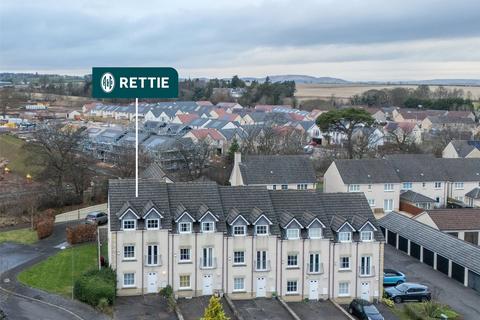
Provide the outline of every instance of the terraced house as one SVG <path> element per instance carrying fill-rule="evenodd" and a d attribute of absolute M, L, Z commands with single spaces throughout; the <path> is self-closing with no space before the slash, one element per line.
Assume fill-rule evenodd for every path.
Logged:
<path fill-rule="evenodd" d="M 171 285 L 176 295 L 182 297 L 228 293 L 232 299 L 245 299 L 278 295 L 287 300 L 324 299 L 350 300 L 356 296 L 371 300 L 377 298 L 382 291 L 383 239 L 366 199 L 362 193 L 345 193 L 325 194 L 307 190 L 269 190 L 263 186 L 219 186 L 213 183 L 165 183 L 158 180 L 139 180 L 139 198 L 135 197 L 135 180 L 110 180 L 109 193 L 109 261 L 117 276 L 118 295 L 138 295 L 156 292 L 167 285 Z"/>

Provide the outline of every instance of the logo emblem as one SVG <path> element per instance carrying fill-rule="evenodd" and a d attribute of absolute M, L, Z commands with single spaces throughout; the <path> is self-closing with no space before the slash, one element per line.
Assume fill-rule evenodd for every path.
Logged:
<path fill-rule="evenodd" d="M 115 81 L 113 76 L 111 73 L 107 72 L 108 73 L 104 73 L 101 78 L 101 86 L 102 90 L 106 93 L 108 93 L 112 92 L 115 86 Z"/>

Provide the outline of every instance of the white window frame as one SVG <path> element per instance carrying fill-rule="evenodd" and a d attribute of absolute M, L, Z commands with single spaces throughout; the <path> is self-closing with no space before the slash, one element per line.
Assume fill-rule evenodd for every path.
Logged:
<path fill-rule="evenodd" d="M 268 254 L 266 250 L 257 250 L 256 255 L 256 261 L 255 270 L 258 271 L 266 271 L 268 268 Z M 261 268 L 258 267 L 260 266 Z"/>
<path fill-rule="evenodd" d="M 299 266 L 298 263 L 298 254 L 296 253 L 291 253 L 287 254 L 287 268 L 297 268 Z M 295 264 L 290 264 L 290 262 L 295 262 Z M 292 260 L 289 259 L 292 258 Z"/>
<path fill-rule="evenodd" d="M 369 199 L 367 200 L 369 204 L 371 207 L 375 207 L 375 199 Z"/>
<path fill-rule="evenodd" d="M 346 297 L 350 296 L 350 283 L 347 281 L 340 281 L 339 283 L 338 292 L 338 296 L 341 297 Z M 344 290 L 345 289 L 347 290 Z"/>
<path fill-rule="evenodd" d="M 137 223 L 136 219 L 123 219 L 122 222 L 122 230 L 127 231 L 131 231 L 136 230 Z M 128 222 L 133 222 L 133 228 L 125 228 L 125 223 Z"/>
<path fill-rule="evenodd" d="M 442 188 L 442 182 L 434 182 L 434 189 L 438 190 Z"/>
<path fill-rule="evenodd" d="M 347 243 L 352 242 L 352 232 L 350 231 L 343 231 L 338 233 L 338 238 L 339 242 L 343 243 Z M 348 233 L 347 239 L 343 239 L 343 236 L 347 235 Z"/>
<path fill-rule="evenodd" d="M 455 190 L 463 190 L 464 188 L 464 182 L 455 182 L 454 184 Z"/>
<path fill-rule="evenodd" d="M 183 247 L 185 248 L 180 248 L 179 251 L 179 262 L 186 263 L 186 262 L 190 262 L 192 261 L 191 248 L 189 248 Z M 188 253 L 188 259 L 182 259 L 182 250 L 186 250 Z"/>
<path fill-rule="evenodd" d="M 348 191 L 351 192 L 359 192 L 360 190 L 360 185 L 358 184 L 350 184 L 348 188 Z"/>
<path fill-rule="evenodd" d="M 394 207 L 394 200 L 392 199 L 384 199 L 383 209 L 385 212 L 389 212 L 393 211 Z M 388 203 L 389 205 L 391 202 L 391 208 L 386 208 L 389 207 L 385 205 Z"/>
<path fill-rule="evenodd" d="M 255 235 L 262 236 L 267 236 L 269 233 L 269 226 L 267 225 L 256 225 L 255 228 Z M 267 232 L 264 233 L 259 233 L 258 230 L 261 227 L 265 227 L 265 231 Z"/>
<path fill-rule="evenodd" d="M 403 190 L 411 190 L 413 187 L 413 183 L 411 182 L 403 182 L 402 187 Z"/>
<path fill-rule="evenodd" d="M 233 252 L 233 265 L 244 265 L 246 264 L 245 259 L 245 251 L 241 250 L 237 250 Z M 243 261 L 236 261 L 237 259 L 237 253 L 240 254 L 241 252 L 241 255 L 240 255 L 242 259 L 241 260 Z"/>
<path fill-rule="evenodd" d="M 313 228 L 309 228 L 308 233 L 310 239 L 322 239 L 323 235 L 323 231 L 321 227 L 317 227 Z M 319 236 L 315 235 L 312 236 L 312 230 L 319 230 Z"/>
<path fill-rule="evenodd" d="M 135 273 L 133 272 L 125 272 L 127 273 L 123 273 L 123 278 L 122 280 L 123 286 L 121 287 L 126 288 L 134 288 L 136 286 L 135 282 Z M 132 277 L 133 283 L 127 284 L 125 282 L 127 274 L 128 275 L 132 275 Z"/>
<path fill-rule="evenodd" d="M 384 186 L 384 192 L 393 192 L 394 190 L 394 184 L 392 183 L 385 183 Z"/>
<path fill-rule="evenodd" d="M 370 192 L 372 189 L 372 185 L 370 184 L 369 183 L 367 187 Z"/>
<path fill-rule="evenodd" d="M 339 270 L 351 270 L 351 261 L 350 256 L 340 256 L 339 263 Z M 349 262 L 348 263 L 348 267 L 344 267 L 343 264 L 344 260 L 342 259 L 346 259 L 345 261 Z"/>
<path fill-rule="evenodd" d="M 215 231 L 215 222 L 211 221 L 203 221 L 205 222 L 201 222 L 201 227 L 202 233 L 211 233 Z M 207 225 L 211 225 L 211 229 L 210 227 L 209 230 L 206 230 L 205 227 Z"/>
<path fill-rule="evenodd" d="M 363 242 L 372 242 L 373 240 L 373 231 L 361 231 L 360 234 L 360 240 Z M 365 235 L 368 235 L 368 238 L 364 238 Z"/>
<path fill-rule="evenodd" d="M 286 289 L 286 293 L 289 294 L 298 294 L 298 280 L 287 280 Z M 294 288 L 294 290 L 290 290 L 293 288 Z"/>
<path fill-rule="evenodd" d="M 147 219 L 146 222 L 147 230 L 159 230 L 160 226 L 160 219 Z M 152 222 L 155 221 L 157 225 L 156 227 L 149 227 L 149 222 Z"/>
<path fill-rule="evenodd" d="M 300 229 L 296 228 L 292 228 L 288 229 L 288 227 L 286 231 L 287 239 L 289 240 L 293 240 L 300 239 Z"/>
<path fill-rule="evenodd" d="M 320 273 L 321 269 L 320 270 L 321 260 L 320 253 L 310 253 L 309 256 L 309 273 Z M 316 259 L 318 256 L 318 265 Z"/>
<path fill-rule="evenodd" d="M 288 190 L 288 184 L 282 184 L 281 186 L 281 190 Z"/>
<path fill-rule="evenodd" d="M 184 275 L 179 275 L 179 289 L 182 290 L 187 290 L 191 289 L 191 277 L 188 273 L 188 275 L 186 274 L 182 274 Z M 188 286 L 182 286 L 182 277 L 188 277 Z"/>
<path fill-rule="evenodd" d="M 188 234 L 192 233 L 192 222 L 179 222 L 178 230 L 180 234 Z M 187 228 L 190 230 L 186 231 L 182 231 L 182 225 L 186 225 L 190 226 Z"/>
<path fill-rule="evenodd" d="M 150 244 L 148 245 L 147 246 L 147 254 L 146 265 L 149 266 L 158 266 L 160 261 L 159 246 L 156 244 Z M 152 253 L 154 253 L 154 248 L 156 248 L 156 255 Z M 151 247 L 152 254 L 150 255 L 149 253 Z"/>
<path fill-rule="evenodd" d="M 233 282 L 233 292 L 244 292 L 245 290 L 245 278 L 243 277 L 234 277 Z M 236 286 L 238 285 L 236 284 L 241 284 L 241 288 Z"/>
<path fill-rule="evenodd" d="M 361 256 L 360 261 L 360 275 L 363 276 L 368 276 L 372 275 L 372 257 L 370 256 Z M 368 260 L 368 264 L 367 262 Z"/>
<path fill-rule="evenodd" d="M 212 247 L 205 247 L 203 248 L 202 249 L 202 267 L 205 268 L 214 268 L 214 248 Z"/>
<path fill-rule="evenodd" d="M 274 184 L 273 186 L 272 184 L 272 190 L 276 190 L 277 188 L 278 187 Z"/>
<path fill-rule="evenodd" d="M 123 260 L 135 260 L 136 258 L 136 254 L 135 245 L 131 244 L 127 244 L 123 246 Z M 133 248 L 132 252 L 130 253 L 133 253 L 133 256 L 129 257 L 126 256 L 126 252 L 125 252 L 127 248 Z"/>
<path fill-rule="evenodd" d="M 245 236 L 246 234 L 246 229 L 247 229 L 245 225 L 234 225 L 232 229 L 232 232 L 233 236 Z M 236 233 L 236 228 L 240 228 L 242 229 L 242 233 Z"/>

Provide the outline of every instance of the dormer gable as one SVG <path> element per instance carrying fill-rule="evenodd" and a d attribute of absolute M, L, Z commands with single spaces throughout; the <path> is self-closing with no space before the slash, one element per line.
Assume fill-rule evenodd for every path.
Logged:
<path fill-rule="evenodd" d="M 185 210 L 182 214 L 178 215 L 178 216 L 175 220 L 176 223 L 187 221 L 190 222 L 195 222 L 196 220 L 186 211 Z"/>
<path fill-rule="evenodd" d="M 326 228 L 326 226 L 322 223 L 320 219 L 316 218 L 314 218 L 306 227 L 307 229 L 314 228 Z"/>
<path fill-rule="evenodd" d="M 140 216 L 136 211 L 129 201 L 126 201 L 122 207 L 116 214 L 117 216 L 120 220 L 125 219 L 140 219 Z"/>
<path fill-rule="evenodd" d="M 354 227 L 347 221 L 346 221 L 335 231 L 340 232 L 354 232 L 356 231 Z"/>
<path fill-rule="evenodd" d="M 377 229 L 368 219 L 358 230 L 359 232 L 366 231 L 377 231 Z"/>
<path fill-rule="evenodd" d="M 236 225 L 246 225 L 246 226 L 250 225 L 249 221 L 242 215 L 240 214 L 235 218 L 234 218 L 232 222 L 230 224 L 231 226 Z"/>

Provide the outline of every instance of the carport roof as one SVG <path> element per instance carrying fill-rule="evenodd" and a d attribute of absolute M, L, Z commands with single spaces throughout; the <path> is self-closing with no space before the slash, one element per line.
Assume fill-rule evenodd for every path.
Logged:
<path fill-rule="evenodd" d="M 474 245 L 437 230 L 429 226 L 398 213 L 391 212 L 377 221 L 379 225 L 398 234 L 403 237 L 408 239 L 458 264 L 463 266 L 480 275 L 480 247 Z"/>

